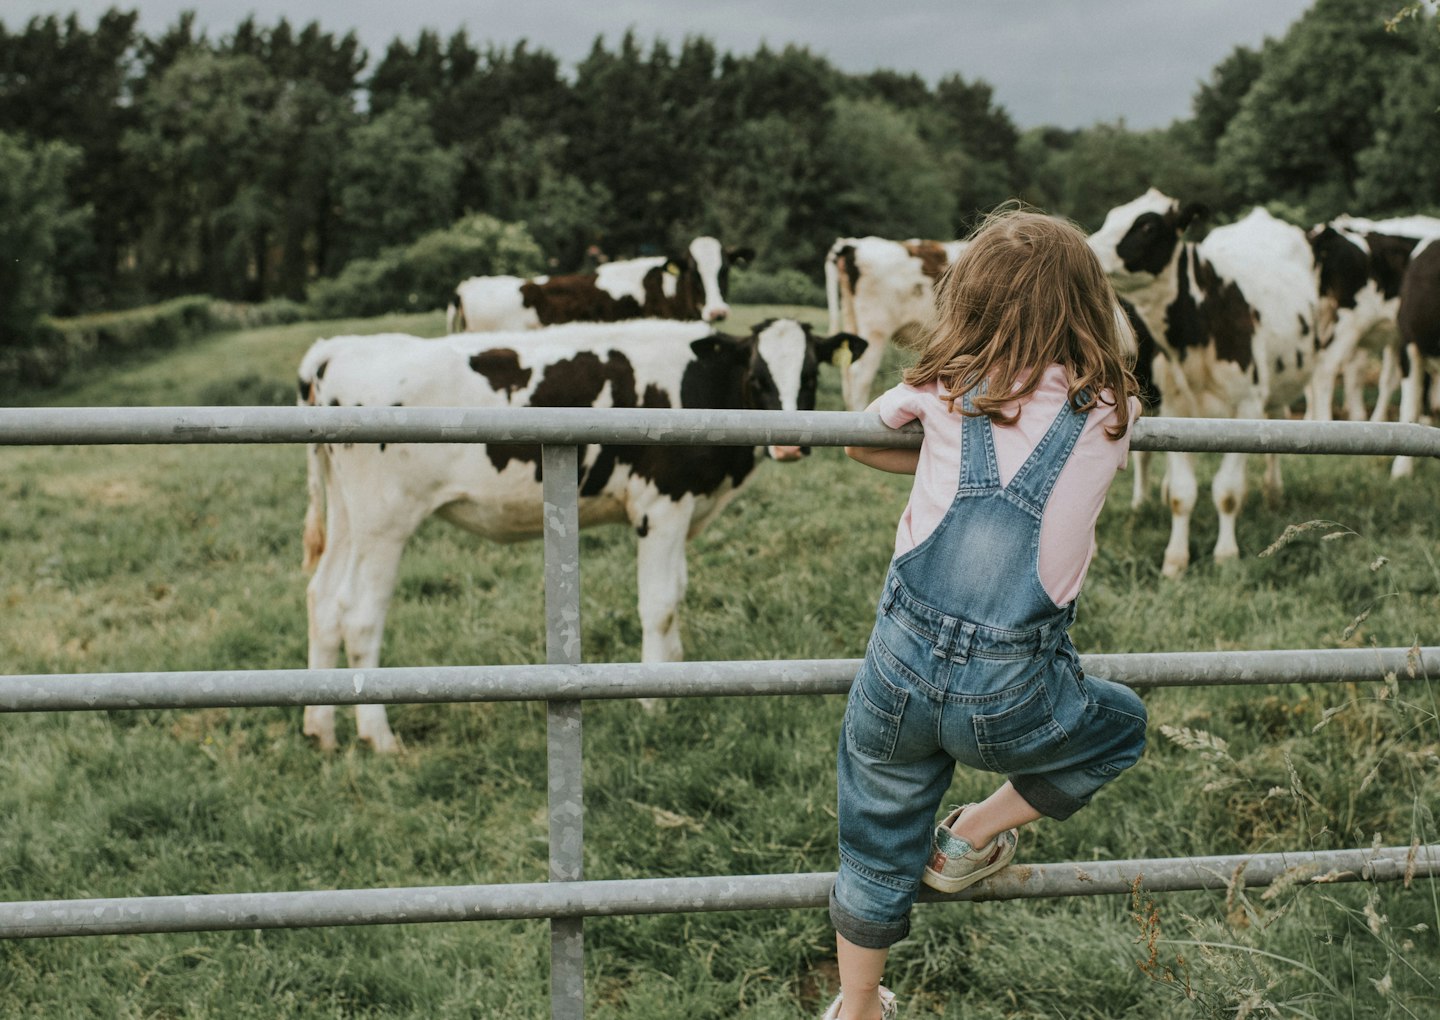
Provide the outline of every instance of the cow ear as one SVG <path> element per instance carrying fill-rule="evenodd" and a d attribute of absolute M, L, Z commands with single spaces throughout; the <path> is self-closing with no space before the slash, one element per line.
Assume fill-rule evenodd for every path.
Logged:
<path fill-rule="evenodd" d="M 744 345 L 739 338 L 721 333 L 716 333 L 691 342 L 690 348 L 698 360 L 719 359 L 741 361 L 745 354 Z"/>
<path fill-rule="evenodd" d="M 748 247 L 729 248 L 725 253 L 728 260 L 733 264 L 744 264 L 752 261 L 755 257 L 755 249 Z"/>
<path fill-rule="evenodd" d="M 1208 206 L 1199 202 L 1188 202 L 1181 207 L 1178 213 L 1177 224 L 1177 229 L 1182 232 L 1188 228 L 1193 221 L 1206 219 L 1210 213 Z"/>
<path fill-rule="evenodd" d="M 869 345 L 865 339 L 854 334 L 842 332 L 816 340 L 816 352 L 818 361 L 836 364 L 838 355 L 840 360 L 859 358 Z"/>

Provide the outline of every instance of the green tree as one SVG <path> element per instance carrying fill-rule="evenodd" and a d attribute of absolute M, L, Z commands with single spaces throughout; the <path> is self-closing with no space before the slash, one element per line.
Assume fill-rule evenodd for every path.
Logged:
<path fill-rule="evenodd" d="M 33 18 L 22 31 L 11 34 L 0 23 L 0 130 L 24 134 L 34 139 L 66 142 L 81 153 L 81 166 L 67 178 L 68 202 L 73 207 L 97 210 L 87 234 L 70 239 L 55 263 L 56 308 L 72 312 L 101 303 L 113 289 L 125 239 L 139 220 L 144 201 L 138 196 L 119 152 L 123 133 L 135 120 L 129 101 L 129 68 L 139 38 L 134 28 L 138 14 L 111 9 L 100 16 L 93 31 L 84 30 L 76 16 Z"/>
<path fill-rule="evenodd" d="M 538 131 L 534 125 L 518 117 L 508 117 L 493 134 L 489 155 L 483 166 L 483 210 L 503 221 L 522 221 L 550 260 L 550 269 L 574 270 L 580 263 L 586 248 L 599 242 L 607 216 L 610 196 L 604 186 L 585 183 L 562 170 L 566 140 L 557 133 Z"/>
<path fill-rule="evenodd" d="M 833 201 L 827 211 L 835 220 L 832 234 L 875 235 L 896 238 L 913 237 L 949 237 L 955 217 L 955 194 L 947 185 L 945 170 L 921 136 L 915 118 L 877 100 L 856 100 L 841 98 L 832 103 L 833 119 L 827 136 L 816 155 L 819 166 L 840 168 L 833 182 Z"/>
<path fill-rule="evenodd" d="M 150 283 L 167 292 L 198 290 L 219 296 L 251 300 L 263 297 L 269 247 L 280 220 L 280 211 L 266 185 L 278 152 L 271 116 L 280 93 L 280 83 L 255 56 L 223 55 L 198 47 L 178 57 L 146 90 L 139 101 L 139 127 L 127 133 L 122 146 L 154 197 L 150 220 L 141 236 L 139 250 Z"/>
<path fill-rule="evenodd" d="M 39 318 L 53 310 L 59 295 L 58 255 L 64 246 L 85 233 L 88 210 L 76 209 L 69 204 L 66 178 L 82 164 L 82 152 L 62 142 L 26 143 L 16 136 L 0 131 L 0 346 L 16 346 L 34 340 Z"/>
<path fill-rule="evenodd" d="M 1397 69 L 1374 121 L 1376 126 L 1372 144 L 1357 156 L 1360 177 L 1355 188 L 1360 208 L 1377 215 L 1414 213 L 1421 211 L 1440 212 L 1440 54 L 1432 52 L 1426 58 L 1410 60 Z"/>
<path fill-rule="evenodd" d="M 1415 58 L 1417 47 L 1413 32 L 1386 32 L 1386 15 L 1393 13 L 1391 0 L 1320 0 L 1294 24 L 1281 41 L 1265 50 L 1262 68 L 1217 143 L 1217 160 L 1222 174 L 1235 183 L 1239 198 L 1249 202 L 1281 201 L 1322 220 L 1352 205 L 1361 173 L 1359 154 L 1372 145 L 1386 90 L 1399 68 Z"/>
<path fill-rule="evenodd" d="M 336 265 L 352 258 L 376 254 L 383 248 L 412 241 L 422 233 L 448 224 L 457 202 L 457 183 L 462 163 L 456 150 L 439 146 L 430 125 L 430 112 L 427 104 L 404 96 L 382 113 L 351 131 L 345 150 L 335 164 L 332 190 L 339 203 L 336 250 Z"/>

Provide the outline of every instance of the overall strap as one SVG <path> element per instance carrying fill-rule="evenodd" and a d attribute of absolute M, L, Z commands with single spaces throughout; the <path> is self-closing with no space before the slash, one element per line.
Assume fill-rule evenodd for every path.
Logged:
<path fill-rule="evenodd" d="M 1077 412 L 1067 398 L 1044 436 L 1006 487 L 1009 492 L 1019 497 L 1039 511 L 1043 511 L 1056 482 L 1084 428 L 1089 412 Z M 1083 392 L 1079 397 L 1082 403 L 1089 398 Z"/>
<path fill-rule="evenodd" d="M 966 416 L 962 417 L 961 471 L 959 485 L 961 491 L 969 490 L 999 488 L 1001 485 L 990 420 L 986 415 Z M 964 393 L 961 398 L 961 406 L 968 411 L 974 411 L 973 395 L 983 395 L 988 385 L 982 381 L 978 386 Z"/>

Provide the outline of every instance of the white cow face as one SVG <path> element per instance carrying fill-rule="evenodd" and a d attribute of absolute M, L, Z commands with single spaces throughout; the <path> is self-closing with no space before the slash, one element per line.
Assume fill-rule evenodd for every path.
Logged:
<path fill-rule="evenodd" d="M 724 251 L 719 241 L 713 237 L 704 236 L 693 239 L 688 248 L 689 258 L 699 279 L 703 293 L 701 317 L 704 322 L 716 322 L 727 318 L 729 309 L 722 292 L 722 275 L 727 269 Z"/>
<path fill-rule="evenodd" d="M 1142 197 L 1109 211 L 1101 228 L 1087 239 L 1107 274 L 1117 278 L 1132 275 L 1156 276 L 1167 267 L 1185 230 L 1193 220 L 1205 213 L 1204 207 L 1192 202 L 1182 208 L 1177 201 L 1151 187 Z"/>

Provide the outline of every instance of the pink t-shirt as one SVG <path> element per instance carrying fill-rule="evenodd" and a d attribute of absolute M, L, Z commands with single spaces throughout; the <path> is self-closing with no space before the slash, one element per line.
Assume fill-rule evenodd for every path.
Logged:
<path fill-rule="evenodd" d="M 1114 408 L 1102 401 L 1091 411 L 1073 451 L 1058 478 L 1042 518 L 1039 557 L 1039 579 L 1055 604 L 1064 606 L 1076 598 L 1095 550 L 1094 528 L 1112 479 L 1126 463 L 1130 435 L 1112 442 L 1103 431 L 1115 421 Z M 900 384 L 880 396 L 873 406 L 886 426 L 896 428 L 918 419 L 926 430 L 911 496 L 900 519 L 896 539 L 896 556 L 913 548 L 932 533 L 949 508 L 957 492 L 961 463 L 962 415 L 949 412 L 938 381 L 922 387 Z M 1013 426 L 993 427 L 994 443 L 1002 485 L 1008 483 L 1046 433 L 1068 397 L 1066 372 L 1059 364 L 1047 367 L 1038 387 Z M 1131 421 L 1140 414 L 1139 401 L 1131 398 Z"/>

